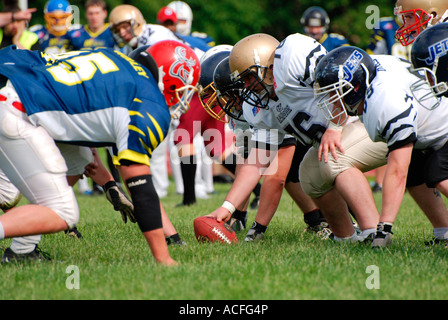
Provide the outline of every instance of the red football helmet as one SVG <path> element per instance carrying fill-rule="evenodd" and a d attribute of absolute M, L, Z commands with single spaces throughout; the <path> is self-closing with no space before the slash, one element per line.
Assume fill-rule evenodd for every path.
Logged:
<path fill-rule="evenodd" d="M 189 104 L 193 94 L 197 92 L 197 85 L 200 74 L 200 63 L 198 57 L 190 47 L 180 42 L 173 40 L 164 40 L 156 43 L 147 49 L 156 62 L 159 69 L 159 87 L 162 92 L 169 107 L 179 104 L 178 109 L 185 113 L 189 108 Z"/>

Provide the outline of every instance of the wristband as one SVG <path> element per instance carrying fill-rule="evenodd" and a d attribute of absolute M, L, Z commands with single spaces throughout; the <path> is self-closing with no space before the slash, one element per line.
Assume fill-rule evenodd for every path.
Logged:
<path fill-rule="evenodd" d="M 338 132 L 342 132 L 342 131 L 344 127 L 342 126 L 337 125 L 330 121 L 328 127 L 328 129 L 338 131 Z"/>
<path fill-rule="evenodd" d="M 224 203 L 220 206 L 226 209 L 232 214 L 236 211 L 236 209 L 233 204 L 228 201 L 224 201 Z"/>

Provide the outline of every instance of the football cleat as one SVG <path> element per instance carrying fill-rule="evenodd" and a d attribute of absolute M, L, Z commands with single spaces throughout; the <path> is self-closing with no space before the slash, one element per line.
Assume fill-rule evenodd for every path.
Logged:
<path fill-rule="evenodd" d="M 327 234 L 331 234 L 328 223 L 327 223 L 325 218 L 321 212 L 319 211 L 321 210 L 316 210 L 311 212 L 304 215 L 304 221 L 307 225 L 304 231 L 312 233 L 317 233 L 321 231 L 322 235 Z"/>
<path fill-rule="evenodd" d="M 29 253 L 23 254 L 18 254 L 14 252 L 10 247 L 5 250 L 1 260 L 1 263 L 19 262 L 32 261 L 51 261 L 51 259 L 48 253 L 41 251 L 41 249 L 36 245 L 35 249 Z"/>
<path fill-rule="evenodd" d="M 246 236 L 244 240 L 246 242 L 259 242 L 263 240 L 264 240 L 264 232 L 266 229 L 266 227 L 260 225 L 256 222 L 254 222 L 252 226 L 247 233 Z M 259 229 L 264 229 L 264 231 L 263 231 Z"/>
<path fill-rule="evenodd" d="M 240 211 L 236 210 L 232 215 L 228 223 L 229 226 L 236 232 L 242 231 L 246 228 L 247 220 L 247 211 Z"/>
<path fill-rule="evenodd" d="M 372 244 L 375 239 L 376 235 L 375 233 L 371 233 L 364 238 L 365 239 L 360 239 L 360 243 L 365 244 Z"/>
<path fill-rule="evenodd" d="M 64 233 L 71 237 L 75 238 L 82 239 L 83 237 L 79 230 L 78 231 L 77 227 L 74 227 L 71 229 L 63 231 L 66 232 Z"/>
<path fill-rule="evenodd" d="M 433 238 L 433 239 L 429 241 L 425 241 L 425 245 L 428 247 L 434 246 L 437 245 L 442 245 L 446 247 L 448 247 L 448 239 L 443 239 Z"/>
<path fill-rule="evenodd" d="M 187 243 L 181 239 L 178 235 L 177 233 L 176 235 L 175 235 L 168 237 L 165 238 L 167 245 L 180 246 L 187 245 Z"/>
<path fill-rule="evenodd" d="M 377 231 L 374 239 L 372 243 L 372 248 L 383 248 L 389 246 L 392 242 L 392 225 L 390 224 L 382 223 L 380 222 L 377 227 Z"/>

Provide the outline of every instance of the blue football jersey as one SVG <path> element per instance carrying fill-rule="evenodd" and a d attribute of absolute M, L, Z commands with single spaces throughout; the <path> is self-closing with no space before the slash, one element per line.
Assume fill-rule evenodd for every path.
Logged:
<path fill-rule="evenodd" d="M 189 44 L 192 48 L 196 48 L 205 52 L 211 48 L 205 41 L 200 38 L 194 37 L 190 35 L 191 36 L 187 36 L 179 33 L 176 33 L 177 36 Z"/>
<path fill-rule="evenodd" d="M 88 146 L 113 146 L 116 151 L 114 162 L 118 165 L 123 159 L 148 165 L 152 152 L 165 137 L 168 131 L 171 117 L 163 95 L 150 72 L 139 64 L 118 51 L 107 49 L 96 49 L 52 55 L 36 51 L 19 50 L 13 45 L 0 51 L 0 73 L 12 82 L 23 104 L 29 119 L 34 125 L 44 127 L 56 141 Z"/>
<path fill-rule="evenodd" d="M 370 54 L 387 54 L 391 55 L 393 46 L 398 42 L 395 37 L 395 33 L 399 26 L 396 21 L 395 17 L 384 17 L 379 20 L 378 28 L 373 28 L 372 32 L 369 45 L 367 47 L 367 52 Z"/>
<path fill-rule="evenodd" d="M 62 36 L 56 36 L 48 32 L 47 28 L 41 25 L 37 25 L 30 28 L 30 31 L 34 32 L 38 36 L 39 42 L 41 46 L 41 50 L 47 53 L 55 54 L 67 52 L 73 50 L 73 47 L 69 33 Z"/>
<path fill-rule="evenodd" d="M 73 30 L 70 30 L 69 34 L 74 50 L 77 50 L 91 48 L 114 48 L 115 42 L 111 31 L 108 24 L 106 24 L 103 29 L 102 29 L 97 32 L 92 32 L 87 25 L 81 27 Z"/>
<path fill-rule="evenodd" d="M 319 41 L 324 47 L 328 52 L 332 50 L 341 46 L 348 46 L 349 44 L 347 40 L 344 36 L 335 33 L 331 33 L 329 34 L 325 33 Z"/>

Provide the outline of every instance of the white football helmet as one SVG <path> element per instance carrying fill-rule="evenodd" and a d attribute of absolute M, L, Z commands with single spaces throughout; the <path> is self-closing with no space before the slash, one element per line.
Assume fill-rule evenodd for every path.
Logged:
<path fill-rule="evenodd" d="M 178 21 L 176 29 L 177 31 L 178 32 L 184 35 L 190 35 L 191 33 L 192 23 L 193 19 L 193 15 L 191 7 L 185 2 L 183 1 L 174 1 L 170 3 L 167 6 L 173 9 L 177 15 Z"/>
<path fill-rule="evenodd" d="M 219 52 L 226 51 L 231 51 L 233 47 L 232 45 L 224 44 L 220 45 L 217 45 L 211 48 L 204 53 L 200 59 L 200 60 L 201 65 L 203 61 Z"/>

